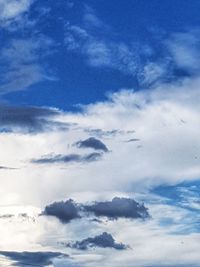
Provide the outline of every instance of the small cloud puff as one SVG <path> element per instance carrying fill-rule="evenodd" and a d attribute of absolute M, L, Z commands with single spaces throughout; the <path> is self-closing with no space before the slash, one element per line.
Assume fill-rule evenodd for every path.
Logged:
<path fill-rule="evenodd" d="M 104 248 L 112 248 L 118 250 L 124 250 L 129 247 L 127 246 L 122 243 L 117 243 L 111 234 L 105 232 L 101 234 L 94 237 L 90 237 L 82 240 L 83 241 L 78 241 L 70 243 L 65 244 L 65 246 L 76 249 L 81 250 L 88 250 L 88 249 L 97 247 Z"/>
<path fill-rule="evenodd" d="M 76 143 L 76 146 L 80 148 L 91 148 L 95 150 L 100 150 L 106 152 L 108 152 L 108 149 L 104 143 L 100 140 L 93 137 L 91 137 L 85 140 L 81 140 Z"/>
<path fill-rule="evenodd" d="M 74 219 L 80 218 L 79 211 L 79 209 L 77 205 L 74 201 L 70 199 L 65 202 L 64 201 L 60 202 L 55 202 L 45 207 L 45 209 L 43 213 L 44 215 L 53 216 L 57 217 L 61 222 L 66 223 L 67 223 Z"/>

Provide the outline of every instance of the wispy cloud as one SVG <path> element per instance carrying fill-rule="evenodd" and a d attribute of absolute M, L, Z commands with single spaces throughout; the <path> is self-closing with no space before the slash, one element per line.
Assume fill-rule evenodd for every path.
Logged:
<path fill-rule="evenodd" d="M 14 39 L 4 47 L 1 49 L 0 54 L 1 62 L 4 62 L 0 66 L 1 71 L 0 94 L 5 94 L 10 92 L 23 90 L 27 88 L 33 84 L 49 78 L 40 61 L 45 55 L 44 51 L 49 49 L 51 42 L 48 38 L 44 38 L 39 36 L 38 38 L 26 39 Z"/>
<path fill-rule="evenodd" d="M 32 163 L 39 164 L 44 164 L 61 163 L 88 163 L 97 161 L 101 159 L 102 157 L 102 153 L 89 153 L 91 154 L 79 155 L 81 154 L 77 154 L 59 155 L 45 156 L 39 159 L 35 159 L 31 160 Z"/>
<path fill-rule="evenodd" d="M 199 32 L 200 31 L 196 30 L 195 31 L 191 31 L 179 33 L 174 33 L 166 42 L 166 44 L 170 52 L 177 67 L 181 68 L 192 74 L 199 70 L 200 68 L 200 64 L 198 59 L 200 55 L 200 43 Z"/>
<path fill-rule="evenodd" d="M 1 78 L 0 87 L 0 95 L 2 95 L 15 91 L 25 90 L 32 85 L 48 79 L 54 79 L 51 74 L 50 76 L 47 70 L 44 66 L 43 62 L 53 45 L 53 42 L 51 38 L 38 32 L 36 26 L 41 18 L 40 14 L 44 11 L 38 11 L 39 15 L 33 18 L 31 15 L 32 5 L 35 1 L 33 0 L 7 0 L 9 1 L 0 0 L 0 21 L 1 31 L 4 36 L 4 33 L 6 42 L 2 43 L 0 51 L 0 62 L 1 60 L 0 69 L 1 73 L 0 78 Z"/>
<path fill-rule="evenodd" d="M 28 11 L 33 1 L 34 0 L 5 0 L 7 1 L 1 0 L 0 3 L 0 19 L 1 23 L 9 23 L 13 20 L 15 20 L 25 13 L 26 12 Z"/>
<path fill-rule="evenodd" d="M 78 52 L 82 54 L 86 59 L 89 65 L 95 67 L 99 67 L 110 68 L 114 69 L 131 76 L 135 76 L 138 65 L 138 56 L 136 52 L 137 46 L 133 44 L 128 45 L 123 42 L 112 41 L 112 35 L 111 31 L 107 25 L 103 23 L 100 18 L 99 19 L 94 10 L 89 6 L 85 6 L 83 14 L 83 26 L 75 25 L 68 23 L 66 24 L 65 37 L 65 45 L 68 50 Z"/>
<path fill-rule="evenodd" d="M 176 79 L 177 80 L 197 74 L 200 68 L 198 63 L 200 42 L 199 35 L 199 30 L 194 30 L 182 32 L 178 32 L 170 35 L 165 35 L 157 41 L 157 48 L 138 40 L 133 40 L 125 43 L 118 35 L 117 30 L 109 28 L 97 15 L 94 9 L 89 6 L 85 6 L 82 17 L 82 23 L 80 24 L 67 23 L 65 29 L 65 44 L 67 49 L 72 52 L 79 53 L 85 60 L 88 65 L 97 68 L 107 69 L 107 68 L 115 70 L 129 76 L 138 81 L 141 87 L 147 87 L 154 86 L 160 82 L 165 82 L 167 83 Z M 151 39 L 156 39 L 156 33 L 152 33 Z"/>

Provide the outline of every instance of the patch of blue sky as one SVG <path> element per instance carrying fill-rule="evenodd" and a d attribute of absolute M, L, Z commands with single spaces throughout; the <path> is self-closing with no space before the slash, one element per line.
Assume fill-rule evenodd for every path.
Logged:
<path fill-rule="evenodd" d="M 161 227 L 167 227 L 170 234 L 177 234 L 181 235 L 184 234 L 186 235 L 194 233 L 200 233 L 200 216 L 199 212 L 200 206 L 200 196 L 199 192 L 200 186 L 200 181 L 183 182 L 177 185 L 170 186 L 168 185 L 162 185 L 153 189 L 151 192 L 152 194 L 157 196 L 162 206 L 162 208 L 165 212 L 163 216 L 156 219 Z M 156 202 L 152 202 L 155 204 L 152 204 L 156 206 Z"/>
<path fill-rule="evenodd" d="M 152 192 L 153 193 L 162 197 L 166 198 L 166 203 L 171 204 L 182 207 L 192 210 L 199 210 L 200 208 L 200 182 L 198 179 L 197 181 L 185 182 L 175 185 L 162 185 L 153 189 Z"/>
<path fill-rule="evenodd" d="M 167 82 L 184 78 L 193 75 L 199 66 L 194 59 L 197 58 L 199 45 L 198 30 L 199 16 L 195 15 L 200 6 L 199 1 L 194 0 L 192 4 L 187 1 L 164 1 L 161 6 L 159 1 L 133 1 L 129 0 L 125 2 L 121 0 L 117 2 L 111 1 L 68 1 L 62 0 L 58 2 L 52 1 L 32 1 L 31 9 L 6 22 L 0 31 L 1 41 L 0 56 L 2 60 L 2 51 L 12 42 L 17 54 L 21 56 L 17 66 L 7 60 L 7 66 L 0 64 L 1 76 L 0 92 L 7 101 L 17 104 L 23 104 L 55 106 L 65 109 L 71 109 L 78 103 L 89 103 L 104 99 L 107 91 L 116 91 L 122 88 L 132 88 L 139 90 L 153 85 L 157 82 Z M 16 48 L 16 42 L 23 42 L 23 48 L 33 56 L 23 63 L 24 53 Z M 185 64 L 181 63 L 179 59 L 185 55 Z M 188 56 L 187 51 L 193 47 L 192 55 Z M 187 35 L 182 34 L 177 36 L 176 33 L 186 33 Z M 23 74 L 27 79 L 20 79 Z M 186 45 L 180 49 L 180 44 Z M 15 71 L 16 66 L 19 72 Z"/>

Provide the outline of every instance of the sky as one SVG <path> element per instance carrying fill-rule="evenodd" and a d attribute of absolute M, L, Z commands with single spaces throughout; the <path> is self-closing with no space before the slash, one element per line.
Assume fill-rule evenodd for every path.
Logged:
<path fill-rule="evenodd" d="M 200 19 L 199 14 L 200 4 L 199 0 L 125 0 L 57 0 L 0 0 L 0 183 L 0 265 L 11 266 L 99 267 L 198 267 L 200 260 L 199 250 L 200 234 L 200 105 Z"/>

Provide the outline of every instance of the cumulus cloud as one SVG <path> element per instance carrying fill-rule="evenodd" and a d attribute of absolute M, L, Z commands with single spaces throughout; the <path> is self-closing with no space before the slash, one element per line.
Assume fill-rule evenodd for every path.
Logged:
<path fill-rule="evenodd" d="M 199 90 L 200 80 L 196 78 L 168 85 L 164 84 L 158 85 L 155 89 L 144 91 L 123 90 L 117 93 L 110 94 L 109 98 L 105 101 L 85 106 L 79 113 L 62 113 L 59 117 L 59 122 L 78 125 L 66 131 L 49 132 L 32 137 L 9 136 L 9 134 L 0 135 L 2 145 L 8 154 L 2 153 L 2 166 L 16 166 L 16 159 L 13 155 L 13 148 L 18 150 L 18 162 L 27 162 L 27 159 L 33 159 L 48 163 L 53 162 L 62 163 L 72 161 L 71 157 L 64 157 L 71 155 L 79 155 L 72 159 L 79 163 L 87 154 L 77 151 L 77 147 L 70 146 L 79 140 L 86 140 L 90 130 L 94 129 L 91 136 L 95 136 L 94 131 L 99 135 L 103 136 L 102 140 L 106 140 L 106 146 L 113 152 L 104 154 L 104 159 L 92 164 L 80 164 L 80 168 L 76 168 L 78 164 L 68 164 L 68 169 L 61 169 L 59 164 L 51 164 L 51 172 L 48 171 L 50 164 L 32 164 L 22 171 L 20 177 L 25 185 L 31 169 L 32 187 L 35 191 L 32 195 L 34 201 L 43 203 L 57 199 L 62 199 L 69 193 L 91 191 L 115 191 L 132 190 L 136 192 L 145 190 L 164 183 L 169 184 L 175 184 L 185 180 L 198 179 L 200 174 L 199 161 L 199 136 L 200 132 L 199 123 L 199 101 L 200 97 Z M 34 178 L 40 176 L 41 168 L 45 170 L 43 176 L 45 189 L 51 186 L 58 190 L 49 190 L 47 201 L 44 197 L 41 189 Z M 8 182 L 10 178 L 21 198 L 26 196 L 17 185 L 17 181 L 14 177 L 14 172 L 10 172 L 10 177 L 6 176 Z M 138 142 L 125 142 L 123 141 L 138 138 Z M 30 150 L 28 142 L 34 143 L 34 148 Z M 40 192 L 40 200 L 35 198 L 36 192 Z M 122 129 L 123 132 L 113 132 L 113 129 Z M 136 148 L 140 144 L 140 149 Z M 27 194 L 27 199 L 31 196 Z M 43 157 L 40 155 L 48 155 Z M 53 185 L 51 181 L 55 181 Z"/>
<path fill-rule="evenodd" d="M 15 262 L 12 266 L 21 266 L 33 265 L 34 266 L 41 266 L 53 264 L 53 259 L 57 258 L 66 257 L 67 255 L 57 252 L 23 252 L 5 251 L 0 251 L 0 255 L 2 255 L 10 259 Z"/>
<path fill-rule="evenodd" d="M 82 240 L 83 241 L 78 241 L 70 243 L 65 244 L 65 246 L 76 249 L 81 250 L 88 250 L 88 249 L 97 247 L 104 248 L 112 248 L 118 250 L 123 250 L 127 248 L 127 246 L 122 243 L 117 243 L 111 234 L 107 233 L 108 232 L 103 232 L 103 233 L 94 237 L 90 237 Z"/>
<path fill-rule="evenodd" d="M 86 216 L 88 212 L 93 214 L 98 217 L 104 216 L 110 219 L 127 218 L 131 219 L 140 218 L 145 219 L 149 217 L 148 209 L 142 204 L 140 204 L 134 200 L 129 198 L 122 198 L 116 197 L 111 200 L 113 201 L 97 202 L 97 201 L 91 204 L 86 205 L 81 203 L 77 203 L 70 199 L 65 202 L 63 201 L 59 202 L 55 202 L 45 207 L 43 215 L 48 215 L 55 216 L 63 222 L 67 223 L 74 219 L 80 218 L 80 212 L 82 215 L 82 217 Z"/>
<path fill-rule="evenodd" d="M 134 192 L 146 190 L 163 183 L 170 184 L 175 184 L 185 180 L 198 179 L 200 174 L 199 163 L 199 136 L 200 132 L 199 123 L 199 102 L 200 96 L 199 91 L 200 79 L 185 79 L 180 83 L 174 83 L 170 85 L 160 84 L 155 89 L 144 91 L 123 90 L 117 93 L 110 94 L 108 100 L 85 106 L 80 113 L 62 113 L 59 117 L 59 122 L 78 125 L 66 131 L 49 132 L 32 137 L 9 136 L 9 134 L 0 135 L 2 145 L 8 154 L 2 153 L 2 166 L 16 166 L 16 159 L 13 155 L 13 148 L 18 150 L 18 162 L 27 162 L 27 158 L 42 161 L 60 163 L 71 160 L 71 157 L 64 157 L 72 155 L 88 156 L 77 151 L 77 147 L 70 146 L 79 140 L 86 140 L 91 129 L 93 137 L 96 131 L 98 137 L 103 136 L 102 140 L 106 140 L 106 146 L 113 152 L 104 154 L 104 160 L 100 160 L 95 164 L 81 164 L 79 169 L 76 164 L 71 164 L 70 168 L 62 169 L 55 164 L 51 164 L 51 172 L 47 171 L 49 164 L 43 164 L 42 168 L 46 170 L 43 175 L 45 187 L 51 186 L 57 190 L 49 190 L 48 200 L 61 199 L 71 192 L 98 191 L 117 191 L 126 190 L 131 188 Z M 19 176 L 23 179 L 25 184 L 30 173 L 29 168 L 31 169 L 32 183 L 32 188 L 35 188 L 35 193 L 31 195 L 35 201 L 45 202 L 41 189 L 37 185 L 35 177 L 40 176 L 41 164 L 30 164 L 28 168 L 23 170 Z M 12 182 L 18 190 L 20 198 L 25 196 L 15 183 L 14 172 L 10 172 L 8 180 L 12 178 Z M 30 150 L 27 143 L 31 141 L 39 150 L 34 149 Z M 138 138 L 139 142 L 125 142 L 123 141 Z M 75 156 L 74 160 L 82 163 L 83 158 Z M 40 200 L 33 197 L 39 189 Z M 123 132 L 113 131 L 113 129 L 123 129 Z M 55 181 L 53 186 L 49 181 Z M 140 144 L 140 149 L 136 148 Z M 43 157 L 40 155 L 48 155 Z"/>
<path fill-rule="evenodd" d="M 79 208 L 77 204 L 72 200 L 71 199 L 64 202 L 53 202 L 55 203 L 48 205 L 50 206 L 46 206 L 44 211 L 43 213 L 44 215 L 53 216 L 57 217 L 61 222 L 66 223 L 67 223 L 74 219 L 80 218 L 79 212 Z"/>
<path fill-rule="evenodd" d="M 125 198 L 120 198 L 116 197 L 111 200 L 112 201 L 98 202 L 93 203 L 95 204 L 89 205 L 85 205 L 84 207 L 86 211 L 92 212 L 97 216 L 105 216 L 109 218 L 109 219 L 128 218 L 148 218 L 149 216 L 147 208 L 142 204 L 140 204 L 134 200 L 133 199 Z"/>
<path fill-rule="evenodd" d="M 106 146 L 102 141 L 97 139 L 93 137 L 91 137 L 85 140 L 81 140 L 77 142 L 76 143 L 77 147 L 82 148 L 93 148 L 95 150 L 102 150 L 100 151 L 108 152 L 108 148 Z"/>

